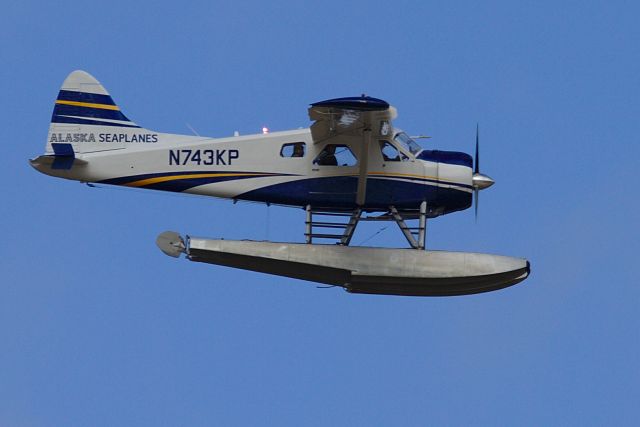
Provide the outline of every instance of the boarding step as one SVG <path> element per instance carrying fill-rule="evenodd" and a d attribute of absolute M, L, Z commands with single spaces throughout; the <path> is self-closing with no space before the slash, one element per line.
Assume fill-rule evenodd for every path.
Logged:
<path fill-rule="evenodd" d="M 335 240 L 338 245 L 348 246 L 350 242 L 358 222 L 363 211 L 359 208 L 347 211 L 338 211 L 320 208 L 315 208 L 307 205 L 305 209 L 306 213 L 306 217 L 305 226 L 306 226 L 305 237 L 306 243 L 311 244 L 314 239 L 326 239 Z M 330 230 L 335 230 L 338 229 L 344 229 L 343 233 L 338 234 L 327 232 Z M 348 222 L 340 222 L 340 218 L 344 219 L 348 218 Z M 320 221 L 315 219 L 319 217 Z"/>

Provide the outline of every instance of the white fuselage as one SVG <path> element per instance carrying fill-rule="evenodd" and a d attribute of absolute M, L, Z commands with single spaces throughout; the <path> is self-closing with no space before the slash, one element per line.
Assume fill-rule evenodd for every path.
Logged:
<path fill-rule="evenodd" d="M 72 144 L 76 160 L 69 169 L 55 169 L 45 164 L 35 167 L 43 173 L 74 180 L 180 192 L 226 198 L 241 199 L 296 206 L 314 205 L 326 207 L 348 208 L 353 201 L 358 173 L 358 158 L 351 163 L 324 165 L 314 162 L 325 147 L 322 143 L 314 143 L 308 128 L 281 132 L 223 138 L 208 138 L 158 133 L 139 128 L 113 130 L 105 126 L 83 126 L 82 135 L 76 135 L 65 125 L 51 126 L 47 155 L 53 155 L 52 143 Z M 427 200 L 432 207 L 432 216 L 466 208 L 470 201 L 472 174 L 471 166 L 420 159 L 424 152 L 415 156 L 391 138 L 378 135 L 368 150 L 368 187 L 365 210 L 383 210 L 390 205 L 417 206 L 421 200 Z M 346 137 L 340 141 L 357 157 L 361 154 L 358 138 Z M 395 159 L 384 158 L 382 147 L 383 143 L 391 144 L 399 154 Z M 304 145 L 304 155 L 298 157 L 284 151 L 296 143 Z"/>

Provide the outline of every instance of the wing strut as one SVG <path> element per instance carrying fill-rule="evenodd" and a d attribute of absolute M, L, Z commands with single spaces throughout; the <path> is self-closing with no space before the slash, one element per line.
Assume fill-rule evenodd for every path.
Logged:
<path fill-rule="evenodd" d="M 366 198 L 366 189 L 368 169 L 369 149 L 371 138 L 371 124 L 368 122 L 363 132 L 363 141 L 360 152 L 358 184 L 356 198 L 356 203 L 359 208 L 364 205 Z"/>

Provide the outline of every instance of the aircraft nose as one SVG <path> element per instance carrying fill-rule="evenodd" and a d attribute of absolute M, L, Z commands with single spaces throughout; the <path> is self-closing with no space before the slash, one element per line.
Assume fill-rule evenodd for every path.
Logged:
<path fill-rule="evenodd" d="M 492 178 L 482 173 L 477 172 L 473 174 L 472 181 L 473 188 L 477 190 L 482 190 L 491 186 L 496 182 Z"/>

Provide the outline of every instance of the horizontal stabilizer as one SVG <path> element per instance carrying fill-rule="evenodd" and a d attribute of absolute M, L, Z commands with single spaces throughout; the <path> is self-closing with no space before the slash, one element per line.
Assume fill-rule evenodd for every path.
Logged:
<path fill-rule="evenodd" d="M 48 169 L 70 169 L 73 165 L 80 166 L 88 164 L 86 160 L 79 159 L 74 157 L 50 155 L 42 155 L 38 157 L 29 160 L 31 166 L 40 171 L 44 173 Z"/>

